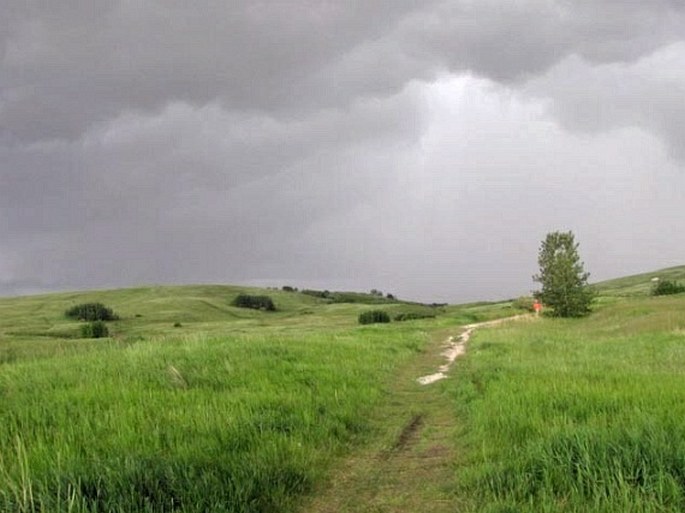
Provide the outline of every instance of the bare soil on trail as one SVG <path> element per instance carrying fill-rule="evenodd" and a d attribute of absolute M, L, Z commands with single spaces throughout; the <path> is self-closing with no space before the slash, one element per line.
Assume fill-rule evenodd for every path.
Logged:
<path fill-rule="evenodd" d="M 447 346 L 441 355 L 445 357 L 446 362 L 438 368 L 438 372 L 417 378 L 418 383 L 422 385 L 427 385 L 443 379 L 447 377 L 447 373 L 455 360 L 465 352 L 467 343 L 474 331 L 478 328 L 493 326 L 514 320 L 518 320 L 532 317 L 528 314 L 521 315 L 499 319 L 466 325 L 462 327 L 465 329 L 457 339 L 450 335 L 447 341 Z"/>

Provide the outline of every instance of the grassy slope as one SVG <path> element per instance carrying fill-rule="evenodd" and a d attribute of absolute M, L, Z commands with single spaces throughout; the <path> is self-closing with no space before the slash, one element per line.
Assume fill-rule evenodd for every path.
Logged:
<path fill-rule="evenodd" d="M 83 504 L 130 504 L 142 511 L 171 511 L 171 500 L 184 512 L 211 508 L 218 511 L 288 511 L 297 495 L 315 492 L 302 511 L 578 511 L 682 511 L 685 507 L 685 433 L 680 426 L 684 402 L 685 297 L 649 298 L 647 276 L 680 279 L 685 267 L 598 284 L 604 295 L 597 314 L 571 322 L 543 319 L 538 322 L 484 330 L 475 335 L 465 358 L 459 361 L 451 379 L 421 389 L 412 380 L 432 370 L 439 361 L 440 341 L 460 325 L 514 313 L 504 304 L 442 307 L 436 319 L 367 327 L 356 326 L 358 312 L 378 306 L 331 304 L 298 294 L 268 291 L 281 309 L 275 314 L 238 310 L 228 304 L 244 288 L 222 287 L 149 288 L 0 300 L 0 398 L 0 476 L 1 510 L 29 512 L 39 498 L 84 510 Z M 75 327 L 61 317 L 71 302 L 104 301 L 123 316 L 111 341 L 71 340 L 50 336 Z M 383 305 L 394 313 L 419 307 L 403 304 Z M 323 478 L 333 460 L 335 473 Z"/>
<path fill-rule="evenodd" d="M 680 425 L 685 395 L 685 296 L 648 299 L 649 285 L 642 287 L 639 298 L 620 298 L 625 289 L 646 281 L 641 276 L 608 283 L 604 290 L 617 296 L 601 296 L 599 311 L 587 319 L 568 321 L 545 319 L 480 330 L 475 336 L 466 357 L 459 361 L 450 379 L 422 388 L 412 380 L 440 361 L 437 343 L 401 369 L 389 399 L 373 415 L 383 435 L 339 465 L 324 487 L 303 505 L 303 513 L 429 511 L 439 513 L 458 511 L 503 513 L 548 511 L 601 512 L 648 511 L 673 512 L 685 510 L 685 431 Z M 685 268 L 666 275 L 675 280 Z M 435 341 L 456 329 L 436 334 Z"/>
<path fill-rule="evenodd" d="M 464 424 L 457 443 L 461 457 L 457 480 L 460 484 L 459 503 L 462 511 L 505 512 L 679 512 L 685 510 L 685 372 L 685 295 L 671 297 L 626 299 L 604 307 L 586 319 L 569 321 L 547 319 L 481 331 L 472 340 L 467 357 L 459 364 L 452 389 L 455 407 Z"/>
<path fill-rule="evenodd" d="M 367 309 L 382 308 L 393 314 L 406 311 L 434 311 L 429 308 L 400 302 L 381 305 L 349 304 L 330 304 L 324 300 L 303 294 L 243 287 L 200 285 L 199 286 L 153 287 L 53 294 L 12 298 L 0 298 L 0 362 L 34 357 L 74 353 L 102 348 L 107 344 L 79 340 L 80 323 L 64 318 L 64 311 L 71 305 L 87 302 L 101 302 L 113 308 L 122 320 L 107 324 L 115 341 L 127 342 L 158 337 L 191 334 L 211 334 L 248 333 L 256 330 L 274 332 L 329 330 L 354 326 L 359 313 Z M 239 293 L 268 294 L 274 299 L 279 312 L 267 314 L 231 306 L 231 302 Z M 365 294 L 354 294 L 356 300 L 363 300 L 365 296 L 372 302 L 378 299 Z M 181 328 L 175 328 L 174 323 L 182 323 Z"/>
<path fill-rule="evenodd" d="M 685 266 L 677 266 L 656 271 L 609 280 L 598 283 L 592 286 L 603 296 L 609 296 L 632 297 L 648 295 L 653 285 L 652 279 L 658 277 L 663 280 L 680 281 L 685 281 Z"/>
<path fill-rule="evenodd" d="M 230 287 L 159 287 L 0 299 L 0 511 L 287 511 L 295 498 L 318 483 L 331 458 L 376 437 L 384 430 L 367 419 L 382 401 L 395 374 L 424 350 L 428 332 L 459 322 L 507 314 L 507 305 L 444 308 L 437 319 L 363 327 L 356 325 L 357 313 L 374 306 L 359 304 L 332 304 L 301 294 Z M 98 300 L 113 308 L 123 319 L 110 325 L 115 336 L 107 341 L 64 338 L 77 331 L 79 323 L 62 318 L 69 305 Z M 274 314 L 233 308 L 229 303 L 240 291 L 272 294 L 280 311 Z M 423 307 L 398 303 L 382 306 L 391 312 L 414 311 Z M 401 416 L 385 423 L 398 430 L 404 421 Z"/>

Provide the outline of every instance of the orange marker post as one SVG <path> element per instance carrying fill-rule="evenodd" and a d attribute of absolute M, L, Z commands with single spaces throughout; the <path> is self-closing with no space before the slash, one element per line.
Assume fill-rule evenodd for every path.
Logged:
<path fill-rule="evenodd" d="M 534 303 L 533 308 L 537 317 L 540 313 L 542 309 L 542 305 L 540 301 L 538 300 L 537 299 Z"/>

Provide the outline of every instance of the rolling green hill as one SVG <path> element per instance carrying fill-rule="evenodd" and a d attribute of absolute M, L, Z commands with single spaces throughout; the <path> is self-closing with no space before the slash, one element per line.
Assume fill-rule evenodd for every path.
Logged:
<path fill-rule="evenodd" d="M 652 278 L 685 280 L 685 266 L 595 284 L 601 298 L 590 317 L 572 320 L 526 317 L 515 322 L 476 330 L 465 353 L 444 380 L 422 388 L 415 378 L 433 373 L 442 362 L 446 338 L 455 339 L 467 324 L 522 313 L 509 302 L 432 307 L 360 293 L 315 294 L 230 286 L 144 287 L 0 299 L 0 512 L 62 511 L 81 513 L 120 511 L 191 513 L 210 511 L 229 513 L 342 513 L 423 511 L 436 513 L 528 511 L 618 513 L 631 510 L 675 513 L 685 510 L 685 432 L 681 422 L 685 400 L 685 294 L 648 298 Z M 79 339 L 81 322 L 64 317 L 65 309 L 83 302 L 102 302 L 119 314 L 106 339 Z M 433 317 L 380 325 L 358 325 L 359 313 L 381 308 L 393 316 L 407 312 L 429 314 Z M 231 304 L 239 293 L 272 296 L 277 312 L 236 308 Z"/>
<path fill-rule="evenodd" d="M 607 296 L 630 297 L 649 295 L 650 291 L 654 284 L 651 279 L 658 278 L 662 280 L 680 281 L 685 282 L 685 266 L 677 266 L 659 270 L 652 272 L 635 275 L 599 282 L 593 285 L 600 295 Z"/>
<path fill-rule="evenodd" d="M 409 312 L 470 320 L 486 319 L 490 308 L 498 316 L 499 304 L 488 304 L 459 307 L 438 308 L 356 292 L 331 292 L 331 297 L 323 298 L 306 293 L 238 286 L 210 285 L 193 285 L 189 286 L 156 286 L 122 289 L 59 293 L 11 298 L 0 298 L 0 362 L 19 359 L 78 352 L 86 350 L 96 350 L 107 345 L 102 341 L 96 344 L 80 338 L 81 322 L 69 319 L 64 314 L 66 309 L 80 303 L 99 302 L 113 309 L 120 319 L 108 324 L 112 343 L 130 343 L 164 337 L 179 337 L 189 335 L 219 335 L 249 333 L 321 332 L 357 326 L 357 315 L 366 310 L 382 308 L 392 316 Z M 276 306 L 277 312 L 265 312 L 232 306 L 233 299 L 240 293 L 271 296 Z"/>
<path fill-rule="evenodd" d="M 361 293 L 340 295 L 335 300 L 347 298 L 354 302 L 344 303 L 301 293 L 228 286 L 185 286 L 93 291 L 0 299 L 0 511 L 17 512 L 58 511 L 85 512 L 131 511 L 260 513 L 293 511 L 296 499 L 320 482 L 331 461 L 381 433 L 369 418 L 385 399 L 396 372 L 420 355 L 433 359 L 426 349 L 431 334 L 459 323 L 511 314 L 508 303 L 442 308 L 384 300 Z M 77 339 L 81 322 L 65 318 L 65 309 L 82 302 L 100 302 L 113 309 L 121 320 L 108 322 L 111 337 L 104 339 Z M 358 313 L 381 307 L 392 315 L 409 312 L 430 313 L 437 317 L 382 325 L 359 326 Z M 230 305 L 239 292 L 273 297 L 277 312 L 242 309 Z M 410 412 L 400 407 L 398 417 L 386 424 L 404 423 Z"/>

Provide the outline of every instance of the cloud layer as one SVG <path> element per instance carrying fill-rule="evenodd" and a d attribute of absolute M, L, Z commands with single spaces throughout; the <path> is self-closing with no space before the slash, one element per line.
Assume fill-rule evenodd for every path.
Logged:
<path fill-rule="evenodd" d="M 685 173 L 685 7 L 678 1 L 629 2 L 612 0 L 446 1 L 381 0 L 372 2 L 285 1 L 185 2 L 66 1 L 41 4 L 8 0 L 0 8 L 0 293 L 160 282 L 242 282 L 388 290 L 416 299 L 465 300 L 527 293 L 540 239 L 551 229 L 574 229 L 590 271 L 597 278 L 680 263 L 685 241 L 677 238 Z"/>

